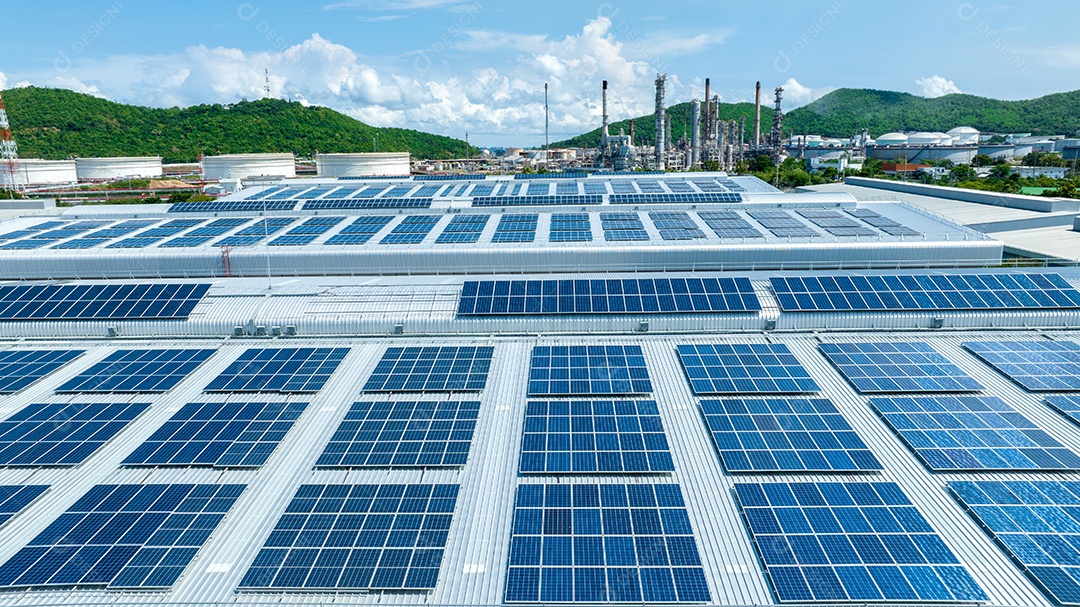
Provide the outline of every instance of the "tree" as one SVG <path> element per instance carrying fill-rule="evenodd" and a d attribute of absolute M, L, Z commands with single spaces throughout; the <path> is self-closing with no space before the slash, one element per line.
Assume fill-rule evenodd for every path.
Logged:
<path fill-rule="evenodd" d="M 748 167 L 750 172 L 760 172 L 774 170 L 775 166 L 771 158 L 764 154 L 760 154 L 750 160 Z"/>
<path fill-rule="evenodd" d="M 979 167 L 991 166 L 994 162 L 990 156 L 986 154 L 977 154 L 972 160 L 972 166 Z"/>
<path fill-rule="evenodd" d="M 950 176 L 952 180 L 958 182 L 971 181 L 977 178 L 976 171 L 969 165 L 965 164 L 961 164 L 953 167 L 950 171 Z"/>
<path fill-rule="evenodd" d="M 1051 153 L 1046 153 L 1034 151 L 1024 156 L 1022 163 L 1025 166 L 1045 166 L 1062 167 L 1066 166 L 1066 161 L 1060 155 Z"/>
<path fill-rule="evenodd" d="M 1012 172 L 1010 165 L 1007 163 L 1000 163 L 992 166 L 990 173 L 990 177 L 994 179 L 1007 179 Z"/>

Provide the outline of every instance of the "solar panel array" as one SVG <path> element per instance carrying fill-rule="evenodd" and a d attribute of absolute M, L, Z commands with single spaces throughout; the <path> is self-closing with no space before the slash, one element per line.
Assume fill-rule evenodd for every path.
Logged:
<path fill-rule="evenodd" d="M 363 387 L 365 392 L 424 392 L 479 391 L 484 389 L 494 351 L 493 347 L 446 346 L 442 347 L 389 347 Z"/>
<path fill-rule="evenodd" d="M 1050 598 L 1064 605 L 1080 605 L 1080 551 L 1077 546 L 1080 538 L 1080 525 L 1077 521 L 1077 511 L 1080 504 L 1080 483 L 1073 481 L 949 481 L 949 488 L 959 502 L 1000 548 L 1032 578 Z"/>
<path fill-rule="evenodd" d="M 858 392 L 865 394 L 903 392 L 959 392 L 978 391 L 984 388 L 975 380 L 925 342 L 879 342 L 875 343 L 824 343 L 819 345 L 820 350 Z"/>
<path fill-rule="evenodd" d="M 264 199 L 260 200 L 221 201 L 205 202 L 178 202 L 170 205 L 168 212 L 172 213 L 191 212 L 209 213 L 224 212 L 250 212 L 273 211 L 293 211 L 297 204 L 297 200 L 279 200 Z"/>
<path fill-rule="evenodd" d="M 761 305 L 749 280 L 745 278 L 667 278 L 659 279 L 464 281 L 457 311 L 459 316 L 480 315 L 524 315 L 679 313 L 747 312 L 760 311 Z"/>
<path fill-rule="evenodd" d="M 538 214 L 503 214 L 492 237 L 492 243 L 501 243 L 534 242 L 538 221 Z"/>
<path fill-rule="evenodd" d="M 702 344 L 678 345 L 677 351 L 684 370 L 695 394 L 723 394 L 746 393 L 771 394 L 794 394 L 819 391 L 819 387 L 785 344 Z"/>
<path fill-rule="evenodd" d="M 504 195 L 476 197 L 472 198 L 472 207 L 500 206 L 523 206 L 546 205 L 598 205 L 603 204 L 603 195 L 533 195 Z"/>
<path fill-rule="evenodd" d="M 522 484 L 517 489 L 504 601 L 508 603 L 654 603 L 709 602 L 711 598 L 680 487 L 676 484 Z"/>
<path fill-rule="evenodd" d="M 872 398 L 869 403 L 900 438 L 929 469 L 936 471 L 967 471 L 1080 470 L 1080 458 L 1008 404 L 996 397 L 956 396 L 939 397 Z"/>
<path fill-rule="evenodd" d="M 771 277 L 770 281 L 782 309 L 789 312 L 812 311 L 909 311 L 1051 309 L 1080 307 L 1080 293 L 1057 274 L 982 274 L 944 275 L 919 275 L 825 276 L 811 277 Z"/>
<path fill-rule="evenodd" d="M 909 236 L 921 236 L 922 233 L 869 209 L 863 208 L 848 209 L 847 213 L 880 230 L 890 235 L 902 237 Z"/>
<path fill-rule="evenodd" d="M 738 203 L 743 201 L 741 194 L 728 192 L 707 192 L 703 193 L 689 193 L 657 194 L 653 193 L 637 194 L 629 193 L 623 194 L 617 193 L 609 196 L 609 204 L 651 204 L 674 203 L 690 204 L 705 203 Z"/>
<path fill-rule="evenodd" d="M 0 485 L 0 527 L 24 509 L 49 489 L 49 485 Z"/>
<path fill-rule="evenodd" d="M 551 219 L 549 237 L 549 242 L 583 242 L 592 241 L 590 216 L 586 213 L 553 213 Z"/>
<path fill-rule="evenodd" d="M 436 239 L 436 244 L 451 243 L 473 243 L 478 241 L 490 217 L 485 214 L 466 214 L 454 216 Z"/>
<path fill-rule="evenodd" d="M 783 603 L 828 602 L 987 602 L 988 597 L 895 482 L 880 483 L 741 483 L 734 485 L 737 499 L 778 600 Z"/>
<path fill-rule="evenodd" d="M 243 491 L 245 485 L 185 484 L 116 484 L 95 486 L 49 526 L 0 567 L 0 588 L 83 586 L 113 589 L 166 589 L 173 585 Z"/>
<path fill-rule="evenodd" d="M 350 224 L 344 227 L 337 233 L 326 240 L 325 245 L 361 245 L 367 242 L 393 220 L 393 216 L 362 216 L 357 218 Z"/>
<path fill-rule="evenodd" d="M 599 214 L 606 241 L 649 241 L 650 237 L 638 214 L 634 212 L 608 212 Z"/>
<path fill-rule="evenodd" d="M 390 233 L 383 237 L 379 244 L 414 244 L 422 242 L 442 217 L 435 215 L 411 215 L 406 217 L 392 229 Z"/>
<path fill-rule="evenodd" d="M 116 284 L 94 285 L 28 285 L 0 286 L 0 321 L 53 320 L 118 320 L 179 319 L 186 318 L 208 291 L 211 285 L 190 283 L 186 284 Z"/>
<path fill-rule="evenodd" d="M 737 212 L 733 211 L 702 211 L 697 214 L 716 234 L 720 238 L 763 238 L 763 235 Z"/>
<path fill-rule="evenodd" d="M 308 200 L 303 203 L 303 210 L 346 210 L 369 209 L 405 208 L 430 208 L 433 198 L 413 197 L 387 197 L 377 198 L 357 197 L 355 198 L 343 198 Z"/>
<path fill-rule="evenodd" d="M 249 348 L 205 388 L 205 392 L 265 392 L 298 393 L 317 392 L 322 388 L 349 352 L 349 348 Z"/>
<path fill-rule="evenodd" d="M 651 211 L 649 215 L 661 236 L 665 240 L 689 240 L 707 237 L 706 235 L 690 217 L 688 213 L 680 211 Z"/>
<path fill-rule="evenodd" d="M 1050 395 L 1045 398 L 1046 403 L 1052 408 L 1074 423 L 1080 426 L 1080 396 L 1074 395 Z"/>
<path fill-rule="evenodd" d="M 74 466 L 83 462 L 149 407 L 148 403 L 45 403 L 28 405 L 0 423 L 0 466 Z"/>
<path fill-rule="evenodd" d="M 801 221 L 795 218 L 786 211 L 780 210 L 755 210 L 747 213 L 775 236 L 783 238 L 814 238 L 820 235 Z"/>
<path fill-rule="evenodd" d="M 285 402 L 201 402 L 187 404 L 122 461 L 123 466 L 205 466 L 221 468 L 240 467 L 258 467 L 264 464 L 306 408 L 307 403 Z"/>
<path fill-rule="evenodd" d="M 480 402 L 476 401 L 393 401 L 389 402 L 357 402 L 353 404 L 317 461 L 316 467 L 354 467 L 359 468 L 382 467 L 446 467 L 463 466 L 467 460 L 479 412 Z"/>
<path fill-rule="evenodd" d="M 867 227 L 860 222 L 844 214 L 840 210 L 822 209 L 808 209 L 796 211 L 797 213 L 834 236 L 845 237 L 875 237 L 879 235 L 876 231 Z"/>
<path fill-rule="evenodd" d="M 656 402 L 651 400 L 597 401 L 528 401 L 519 469 L 521 473 L 649 473 L 674 471 L 674 466 Z"/>
<path fill-rule="evenodd" d="M 83 350 L 7 350 L 0 352 L 0 394 L 10 394 L 20 391 L 33 383 L 59 369 L 67 363 L 83 354 Z"/>
<path fill-rule="evenodd" d="M 427 590 L 435 587 L 459 490 L 458 485 L 415 484 L 411 485 L 340 485 L 304 485 L 299 488 L 239 585 L 240 589 L 295 590 Z"/>
<path fill-rule="evenodd" d="M 846 472 L 879 470 L 883 467 L 831 401 L 826 399 L 735 398 L 700 401 L 700 408 L 724 468 L 730 473 L 799 472 Z"/>
<path fill-rule="evenodd" d="M 982 341 L 963 343 L 964 347 L 1008 378 L 1030 391 L 1080 391 L 1080 343 L 1067 341 Z"/>
<path fill-rule="evenodd" d="M 59 387 L 56 393 L 134 393 L 165 392 L 171 389 L 215 353 L 215 349 L 177 349 L 117 350 Z"/>
<path fill-rule="evenodd" d="M 528 392 L 529 396 L 573 396 L 646 394 L 652 392 L 652 386 L 641 347 L 636 345 L 591 345 L 587 346 L 534 346 L 532 353 Z"/>

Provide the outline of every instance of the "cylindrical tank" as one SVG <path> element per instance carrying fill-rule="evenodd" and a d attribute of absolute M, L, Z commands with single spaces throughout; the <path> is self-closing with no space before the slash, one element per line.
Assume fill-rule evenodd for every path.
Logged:
<path fill-rule="evenodd" d="M 879 146 L 900 145 L 904 145 L 908 143 L 908 138 L 905 134 L 897 132 L 883 134 L 875 139 L 875 144 Z"/>
<path fill-rule="evenodd" d="M 17 163 L 17 170 L 15 176 L 16 185 L 30 186 L 55 185 L 73 183 L 77 182 L 76 164 L 74 160 L 64 160 L 56 161 L 37 159 L 19 159 Z M 11 187 L 9 167 L 4 166 L 0 173 L 0 177 L 4 187 Z"/>
<path fill-rule="evenodd" d="M 126 178 L 151 178 L 158 177 L 163 174 L 161 157 L 116 157 L 114 158 L 79 158 L 75 160 L 77 174 L 79 181 L 90 181 Z"/>
<path fill-rule="evenodd" d="M 908 143 L 911 145 L 938 145 L 940 141 L 940 137 L 939 134 L 930 132 L 918 132 L 908 137 Z"/>
<path fill-rule="evenodd" d="M 296 176 L 295 167 L 295 157 L 290 153 L 264 153 L 260 154 L 233 154 L 203 157 L 200 164 L 202 169 L 204 179 L 243 179 L 260 176 L 277 176 L 292 178 Z"/>
<path fill-rule="evenodd" d="M 317 173 L 319 177 L 366 176 L 370 175 L 401 176 L 410 174 L 410 154 L 406 152 L 395 152 L 391 153 L 343 153 L 317 154 L 316 159 Z"/>
<path fill-rule="evenodd" d="M 975 128 L 967 126 L 962 126 L 951 129 L 946 134 L 951 136 L 954 145 L 974 145 L 978 143 L 980 132 Z"/>

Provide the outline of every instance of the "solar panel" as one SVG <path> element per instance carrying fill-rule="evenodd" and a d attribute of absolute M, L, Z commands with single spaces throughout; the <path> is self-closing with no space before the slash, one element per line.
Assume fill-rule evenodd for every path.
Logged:
<path fill-rule="evenodd" d="M 893 236 L 921 236 L 922 233 L 869 209 L 861 208 L 856 209 L 848 209 L 847 213 Z"/>
<path fill-rule="evenodd" d="M 24 239 L 26 240 L 21 240 L 6 242 L 0 245 L 0 250 L 30 250 L 40 248 L 50 244 L 60 239 Z"/>
<path fill-rule="evenodd" d="M 863 225 L 858 221 L 842 214 L 839 210 L 823 209 L 809 209 L 796 211 L 800 215 L 806 218 L 811 222 L 833 235 L 846 237 L 877 236 L 877 232 Z"/>
<path fill-rule="evenodd" d="M 710 602 L 711 598 L 681 490 L 678 484 L 521 484 L 517 489 L 504 598 L 505 603 L 665 603 Z"/>
<path fill-rule="evenodd" d="M 871 483 L 739 483 L 734 486 L 737 500 L 779 603 L 892 602 L 977 602 L 990 600 L 953 553 L 895 482 Z"/>
<path fill-rule="evenodd" d="M 251 218 L 223 218 L 212 221 L 204 226 L 192 230 L 184 235 L 187 237 L 219 236 L 249 222 Z"/>
<path fill-rule="evenodd" d="M 1080 425 L 1080 396 L 1074 395 L 1051 395 L 1044 398 L 1049 406 L 1076 424 Z"/>
<path fill-rule="evenodd" d="M 406 217 L 397 225 L 381 240 L 379 244 L 416 244 L 422 242 L 442 217 L 435 215 L 411 215 Z"/>
<path fill-rule="evenodd" d="M 521 473 L 628 473 L 673 472 L 674 467 L 656 402 L 650 400 L 624 401 L 528 401 L 519 468 Z"/>
<path fill-rule="evenodd" d="M 514 173 L 514 180 L 532 180 L 555 179 L 583 179 L 588 177 L 588 173 L 579 171 L 575 172 L 566 171 L 568 172 L 527 173 Z"/>
<path fill-rule="evenodd" d="M 705 193 L 682 193 L 664 194 L 646 193 L 642 194 L 626 193 L 616 193 L 609 196 L 609 204 L 641 204 L 674 203 L 692 204 L 701 203 L 738 203 L 743 201 L 741 194 L 726 192 L 707 192 Z"/>
<path fill-rule="evenodd" d="M 83 354 L 83 350 L 6 350 L 0 352 L 0 394 L 9 394 L 17 392 L 59 369 L 67 363 Z"/>
<path fill-rule="evenodd" d="M 1077 549 L 1079 526 L 1076 520 L 1077 508 L 1080 503 L 1080 484 L 1074 481 L 949 481 L 949 490 L 970 515 L 1008 556 L 1037 584 L 1048 597 L 1062 605 L 1080 605 L 1080 553 Z"/>
<path fill-rule="evenodd" d="M 801 221 L 795 218 L 786 211 L 780 210 L 758 210 L 747 213 L 775 236 L 791 238 L 811 238 L 819 236 L 818 232 L 808 227 Z"/>
<path fill-rule="evenodd" d="M 107 245 L 106 248 L 144 248 L 152 245 L 164 239 L 160 237 L 131 237 Z"/>
<path fill-rule="evenodd" d="M 217 351 L 212 349 L 174 349 L 118 350 L 57 388 L 56 393 L 130 393 L 165 392 L 171 389 Z"/>
<path fill-rule="evenodd" d="M 869 403 L 900 438 L 929 469 L 936 471 L 1080 470 L 1080 458 L 998 397 L 938 397 L 872 398 Z"/>
<path fill-rule="evenodd" d="M 234 236 L 242 237 L 245 236 L 257 236 L 262 237 L 275 234 L 295 222 L 297 218 L 289 217 L 271 217 L 259 220 L 237 231 Z"/>
<path fill-rule="evenodd" d="M 0 423 L 0 466 L 74 466 L 83 462 L 149 407 L 149 403 L 75 403 L 30 404 Z"/>
<path fill-rule="evenodd" d="M 158 246 L 162 248 L 188 248 L 200 246 L 210 241 L 213 237 L 211 236 L 203 236 L 199 237 L 191 236 L 181 236 L 165 242 Z"/>
<path fill-rule="evenodd" d="M 300 487 L 239 584 L 240 589 L 329 591 L 354 590 L 431 590 L 436 584 L 459 491 L 458 485 L 445 484 L 377 485 L 304 485 Z"/>
<path fill-rule="evenodd" d="M 361 209 L 402 208 L 430 208 L 433 198 L 417 197 L 409 197 L 361 198 L 324 199 L 304 201 L 302 209 L 307 210 L 338 210 Z"/>
<path fill-rule="evenodd" d="M 205 388 L 205 392 L 269 392 L 292 393 L 317 392 L 321 389 L 348 353 L 350 348 L 249 348 Z"/>
<path fill-rule="evenodd" d="M 127 466 L 206 466 L 218 468 L 258 467 L 264 464 L 306 408 L 307 403 L 287 402 L 213 402 L 209 403 L 188 403 L 156 431 L 121 463 Z"/>
<path fill-rule="evenodd" d="M 636 345 L 593 345 L 589 346 L 534 346 L 532 354 L 528 395 L 533 396 L 552 396 L 644 394 L 652 392 L 652 386 L 641 347 Z"/>
<path fill-rule="evenodd" d="M 269 242 L 269 246 L 301 246 L 309 244 L 318 238 L 319 234 L 297 235 L 290 235 L 286 234 L 275 239 Z"/>
<path fill-rule="evenodd" d="M 357 402 L 353 404 L 316 463 L 316 468 L 352 467 L 361 468 L 417 467 L 458 467 L 466 463 L 481 404 L 477 401 L 392 401 L 388 402 Z"/>
<path fill-rule="evenodd" d="M 961 275 L 885 275 L 861 276 L 777 277 L 769 278 L 783 311 L 912 311 L 967 310 L 1055 309 L 1080 307 L 1080 294 L 1057 274 L 965 274 Z"/>
<path fill-rule="evenodd" d="M 590 219 L 588 213 L 553 213 L 551 219 L 549 237 L 549 242 L 586 242 L 592 240 Z"/>
<path fill-rule="evenodd" d="M 834 405 L 828 399 L 782 398 L 704 400 L 700 402 L 701 411 L 724 468 L 730 473 L 797 472 L 844 472 L 880 470 L 882 466 Z"/>
<path fill-rule="evenodd" d="M 130 484 L 126 485 L 96 485 L 50 525 L 0 567 L 0 588 L 93 587 L 113 589 L 166 589 L 173 585 L 246 487 L 238 484 Z"/>
<path fill-rule="evenodd" d="M 1068 341 L 983 341 L 963 343 L 964 347 L 1002 374 L 1029 391 L 1080 391 L 1080 344 Z"/>
<path fill-rule="evenodd" d="M 42 494 L 49 489 L 49 485 L 0 485 L 0 525 L 4 524 L 31 504 Z"/>
<path fill-rule="evenodd" d="M 220 247 L 228 246 L 229 247 L 239 247 L 252 246 L 260 243 L 266 238 L 261 235 L 247 235 L 243 236 L 239 235 L 230 235 L 212 244 L 213 246 Z"/>
<path fill-rule="evenodd" d="M 770 394 L 793 394 L 819 391 L 817 384 L 784 344 L 692 344 L 677 346 L 677 352 L 690 384 L 695 394 L 724 394 L 747 393 Z"/>
<path fill-rule="evenodd" d="M 749 312 L 761 310 L 761 306 L 749 280 L 745 278 L 673 278 L 657 279 L 464 281 L 457 315 L 531 315 L 604 314 Z"/>
<path fill-rule="evenodd" d="M 857 391 L 864 394 L 902 392 L 965 392 L 982 390 L 983 386 L 925 342 L 880 342 L 876 343 L 824 343 L 819 345 L 819 349 Z"/>
<path fill-rule="evenodd" d="M 679 211 L 675 212 L 667 211 L 653 211 L 648 214 L 664 240 L 688 240 L 700 238 L 705 238 L 705 234 L 690 217 L 688 213 Z"/>
<path fill-rule="evenodd" d="M 650 237 L 637 213 L 631 212 L 611 212 L 600 214 L 601 224 L 606 241 L 648 241 Z"/>
<path fill-rule="evenodd" d="M 364 244 L 385 227 L 394 217 L 381 215 L 379 216 L 365 216 L 359 217 L 350 224 L 342 228 L 339 233 L 330 237 L 324 244 L 331 245 L 357 245 Z"/>
<path fill-rule="evenodd" d="M 207 292 L 211 284 L 112 284 L 106 285 L 34 285 L 0 286 L 0 321 L 51 320 L 110 320 L 177 319 L 186 318 Z"/>
<path fill-rule="evenodd" d="M 721 238 L 761 238 L 764 236 L 738 213 L 734 211 L 698 211 L 698 216 Z"/>
<path fill-rule="evenodd" d="M 101 245 L 104 241 L 99 239 L 83 238 L 79 238 L 75 239 L 62 241 L 49 248 L 61 250 L 66 249 L 87 249 Z"/>
<path fill-rule="evenodd" d="M 503 214 L 492 237 L 492 243 L 511 242 L 534 242 L 538 219 L 538 214 Z"/>
<path fill-rule="evenodd" d="M 213 213 L 220 212 L 293 211 L 297 204 L 297 200 L 277 200 L 263 199 L 261 200 L 243 200 L 200 202 L 179 202 L 171 204 L 168 213 L 193 212 Z M 305 209 L 309 203 L 305 203 Z"/>
<path fill-rule="evenodd" d="M 365 392 L 422 392 L 479 391 L 484 389 L 494 351 L 493 347 L 444 346 L 440 347 L 389 347 L 363 387 Z"/>
<path fill-rule="evenodd" d="M 299 225 L 292 228 L 285 234 L 290 236 L 319 235 L 331 230 L 334 226 L 343 221 L 346 217 L 336 216 L 316 216 L 308 219 Z"/>
<path fill-rule="evenodd" d="M 490 215 L 472 214 L 454 216 L 436 239 L 436 244 L 447 243 L 470 243 L 478 241 L 490 217 Z"/>
<path fill-rule="evenodd" d="M 445 174 L 423 175 L 413 175 L 413 181 L 441 181 L 464 180 L 483 180 L 487 178 L 487 174 L 470 174 L 465 173 L 461 174 Z"/>
<path fill-rule="evenodd" d="M 533 195 L 509 195 L 472 197 L 472 207 L 497 206 L 572 205 L 598 205 L 603 204 L 603 195 Z"/>

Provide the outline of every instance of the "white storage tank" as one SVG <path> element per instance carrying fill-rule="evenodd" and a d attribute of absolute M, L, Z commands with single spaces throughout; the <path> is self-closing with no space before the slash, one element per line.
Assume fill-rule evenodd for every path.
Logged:
<path fill-rule="evenodd" d="M 163 175 L 162 157 L 116 157 L 114 158 L 79 158 L 75 160 L 78 179 L 82 181 L 95 181 L 128 178 L 154 178 Z"/>
<path fill-rule="evenodd" d="M 879 146 L 904 145 L 908 143 L 908 138 L 905 134 L 897 132 L 883 134 L 875 139 L 875 144 Z"/>
<path fill-rule="evenodd" d="M 203 157 L 200 163 L 204 179 L 242 179 L 259 176 L 271 176 L 292 178 L 296 176 L 294 155 L 290 153 L 262 153 L 258 154 L 233 154 Z"/>
<path fill-rule="evenodd" d="M 11 184 L 10 169 L 3 165 L 0 175 L 4 188 L 8 188 L 14 185 L 20 185 L 32 187 L 47 185 L 59 185 L 77 182 L 76 160 L 61 160 L 57 161 L 37 159 L 18 159 L 15 177 L 16 184 Z"/>
<path fill-rule="evenodd" d="M 411 158 L 409 152 L 394 152 L 390 153 L 340 153 L 316 154 L 317 173 L 318 177 L 340 177 L 376 175 L 381 176 L 404 176 L 410 174 L 410 162 Z"/>
<path fill-rule="evenodd" d="M 980 132 L 975 128 L 967 126 L 962 126 L 951 129 L 947 133 L 952 139 L 954 145 L 977 145 L 979 141 Z"/>
<path fill-rule="evenodd" d="M 908 137 L 908 143 L 911 145 L 938 145 L 940 141 L 940 137 L 939 134 L 930 132 L 918 132 Z"/>

